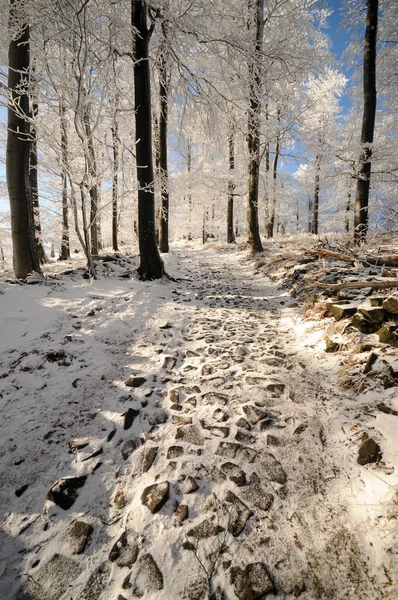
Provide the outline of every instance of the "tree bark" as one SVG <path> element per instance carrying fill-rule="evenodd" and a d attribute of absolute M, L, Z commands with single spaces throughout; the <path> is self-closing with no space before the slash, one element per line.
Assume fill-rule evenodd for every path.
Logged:
<path fill-rule="evenodd" d="M 44 250 L 41 225 L 39 201 L 38 180 L 38 164 L 37 141 L 37 131 L 35 123 L 35 120 L 38 114 L 38 104 L 36 94 L 32 93 L 32 110 L 31 112 L 32 122 L 30 130 L 29 173 L 32 198 L 32 203 L 34 230 L 38 257 L 40 264 L 45 264 L 48 260 Z"/>
<path fill-rule="evenodd" d="M 249 155 L 249 173 L 247 218 L 248 220 L 248 241 L 252 254 L 263 251 L 259 231 L 258 212 L 259 173 L 260 161 L 260 133 L 261 111 L 261 57 L 263 41 L 264 17 L 264 0 L 249 0 L 249 10 L 255 13 L 254 17 L 255 27 L 255 47 L 254 54 L 249 63 L 250 86 L 249 93 L 250 100 L 249 104 L 248 127 L 248 132 L 247 139 Z"/>
<path fill-rule="evenodd" d="M 359 245 L 365 241 L 368 229 L 369 217 L 368 213 L 371 167 L 372 147 L 377 103 L 376 80 L 376 51 L 378 16 L 378 0 L 367 0 L 367 16 L 364 49 L 364 79 L 363 83 L 364 103 L 361 137 L 362 150 L 359 157 L 359 167 L 357 175 L 354 221 L 354 244 Z"/>
<path fill-rule="evenodd" d="M 29 171 L 29 153 L 30 149 L 29 138 L 29 69 L 30 63 L 29 40 L 29 25 L 25 23 L 19 23 L 19 9 L 22 5 L 21 0 L 10 0 L 9 24 L 11 37 L 8 56 L 8 87 L 10 94 L 8 110 L 8 126 L 6 160 L 7 184 L 10 203 L 13 250 L 13 262 L 15 275 L 19 278 L 24 278 L 33 270 L 40 272 L 40 264 L 36 245 L 32 199 Z M 14 39 L 13 33 L 14 26 L 18 24 L 19 36 Z"/>
<path fill-rule="evenodd" d="M 62 236 L 61 243 L 60 260 L 70 260 L 70 245 L 69 224 L 68 201 L 68 140 L 66 116 L 65 115 L 66 111 L 63 99 L 61 98 L 59 102 L 60 130 L 61 128 L 61 171 L 62 193 Z"/>
<path fill-rule="evenodd" d="M 90 224 L 89 224 L 91 243 L 91 254 L 98 254 L 99 246 L 98 214 L 100 199 L 98 179 L 97 161 L 96 157 L 89 110 L 85 100 L 84 99 L 83 114 L 83 118 L 86 137 L 87 149 L 87 153 L 86 157 L 87 163 L 87 169 L 89 177 L 88 186 L 88 190 L 90 198 Z"/>
<path fill-rule="evenodd" d="M 228 141 L 229 157 L 229 170 L 228 193 L 227 216 L 227 243 L 235 243 L 234 224 L 233 220 L 234 216 L 234 197 L 235 185 L 234 181 L 235 157 L 235 149 L 234 145 L 235 131 L 235 124 L 233 121 L 231 124 L 229 139 Z"/>
<path fill-rule="evenodd" d="M 159 250 L 164 253 L 169 253 L 169 195 L 168 172 L 167 139 L 169 98 L 170 78 L 169 53 L 167 36 L 168 26 L 166 21 L 162 25 L 163 38 L 159 63 L 159 98 L 160 104 L 159 127 L 159 176 L 161 191 L 159 233 Z"/>
<path fill-rule="evenodd" d="M 162 277 L 164 273 L 164 266 L 157 247 L 155 233 L 155 215 L 154 176 L 152 150 L 151 95 L 150 86 L 150 75 L 148 55 L 148 49 L 151 32 L 147 23 L 147 3 L 143 0 L 132 0 L 131 7 L 131 20 L 133 31 L 135 108 L 137 176 L 139 186 L 138 193 L 138 234 L 139 240 L 140 262 L 138 273 L 142 280 L 154 280 Z"/>
<path fill-rule="evenodd" d="M 275 218 L 276 206 L 277 184 L 277 172 L 280 149 L 280 143 L 279 132 L 276 139 L 275 151 L 273 163 L 272 168 L 272 178 L 273 182 L 272 189 L 272 201 L 269 207 L 269 216 L 266 229 L 266 237 L 269 239 L 273 238 L 274 234 Z M 279 110 L 278 112 L 278 122 L 279 120 Z"/>
<path fill-rule="evenodd" d="M 119 149 L 118 124 L 115 116 L 114 123 L 112 129 L 113 155 L 113 165 L 112 188 L 112 248 L 116 253 L 118 250 L 118 181 L 119 159 Z"/>
<path fill-rule="evenodd" d="M 313 213 L 311 229 L 311 233 L 318 235 L 319 225 L 319 203 L 320 181 L 320 174 L 321 158 L 322 158 L 321 154 L 316 155 L 315 168 L 315 183 L 314 190 Z"/>

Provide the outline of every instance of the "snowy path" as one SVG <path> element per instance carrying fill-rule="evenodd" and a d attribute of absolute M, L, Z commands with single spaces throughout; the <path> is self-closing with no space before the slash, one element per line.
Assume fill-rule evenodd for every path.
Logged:
<path fill-rule="evenodd" d="M 2 356 L 2 393 L 3 437 L 1 467 L 4 566 L 0 570 L 1 598 L 12 600 L 22 572 L 27 581 L 19 600 L 108 600 L 139 597 L 159 600 L 254 599 L 275 593 L 281 598 L 311 600 L 354 598 L 376 600 L 386 597 L 367 572 L 366 561 L 352 530 L 344 495 L 351 485 L 341 468 L 343 450 L 336 423 L 340 423 L 340 399 L 334 378 L 304 335 L 290 298 L 260 276 L 254 276 L 252 264 L 242 253 L 208 250 L 180 249 L 173 265 L 185 279 L 177 284 L 132 283 L 99 282 L 94 289 L 54 290 L 44 304 L 55 312 L 39 339 L 30 331 L 22 354 L 22 346 L 11 353 L 6 346 Z M 76 500 L 65 510 L 45 498 L 55 480 L 67 476 L 82 477 L 75 489 Z M 14 490 L 21 490 L 25 481 L 29 487 L 15 498 Z"/>

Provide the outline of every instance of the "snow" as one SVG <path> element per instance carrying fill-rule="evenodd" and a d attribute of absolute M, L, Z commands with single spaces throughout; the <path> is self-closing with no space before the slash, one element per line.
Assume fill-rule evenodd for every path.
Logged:
<path fill-rule="evenodd" d="M 360 394 L 338 387 L 339 356 L 324 353 L 325 322 L 305 320 L 297 303 L 283 290 L 253 269 L 253 261 L 241 250 L 215 244 L 205 246 L 177 243 L 166 258 L 166 270 L 177 282 L 167 280 L 151 282 L 117 279 L 118 270 L 92 282 L 70 274 L 40 285 L 1 284 L 0 323 L 0 475 L 1 537 L 0 598 L 13 600 L 22 580 L 36 576 L 55 553 L 71 557 L 83 566 L 83 572 L 60 598 L 78 600 L 91 573 L 105 562 L 112 566 L 110 578 L 101 598 L 133 597 L 134 588 L 121 589 L 126 576 L 138 577 L 139 561 L 131 569 L 108 562 L 110 548 L 127 528 L 143 553 L 151 553 L 164 577 L 164 589 L 145 593 L 145 598 L 158 600 L 208 597 L 194 594 L 204 576 L 215 590 L 219 585 L 228 600 L 236 598 L 227 564 L 242 567 L 250 563 L 265 562 L 282 598 L 291 599 L 299 592 L 304 600 L 351 597 L 376 599 L 397 597 L 398 509 L 398 450 L 398 417 L 368 410 L 382 401 L 398 411 L 396 389 L 375 389 Z M 256 510 L 237 539 L 226 532 L 198 542 L 195 552 L 182 549 L 189 530 L 208 518 L 227 529 L 234 509 L 224 500 L 229 490 L 243 500 L 245 491 L 219 473 L 226 460 L 239 465 L 249 478 L 257 474 L 262 488 L 275 497 L 269 512 Z M 243 415 L 242 406 L 253 403 L 276 416 L 275 424 L 261 432 L 259 425 L 252 425 L 253 442 L 234 459 L 217 455 L 220 442 L 234 443 L 235 421 Z M 45 498 L 49 489 L 60 477 L 89 475 L 73 506 L 66 512 Z M 95 528 L 83 555 L 72 555 L 67 540 L 70 523 L 80 518 Z M 154 516 L 141 501 L 142 492 L 148 485 L 170 481 L 170 499 Z M 356 461 L 361 436 L 365 431 L 380 443 L 384 459 L 377 465 L 359 466 Z M 275 456 L 288 476 L 286 486 L 269 479 L 263 470 L 269 454 Z M 189 440 L 176 439 L 179 418 L 192 417 L 194 429 Z M 190 519 L 176 527 L 174 513 L 177 501 L 188 505 Z M 157 457 L 148 472 L 142 472 L 143 451 L 158 446 Z M 230 428 L 230 436 L 225 439 L 200 426 L 201 421 Z M 190 475 L 196 478 L 200 490 L 189 494 L 182 493 L 183 478 Z M 130 430 L 123 430 L 124 416 L 129 407 L 141 411 Z M 171 445 L 183 446 L 185 453 L 172 464 L 165 458 Z M 182 409 L 178 413 L 170 409 L 170 391 L 179 390 Z M 145 385 L 129 389 L 124 382 L 132 375 L 147 379 Z M 282 382 L 286 389 L 278 396 L 266 391 L 265 384 Z M 138 446 L 125 461 L 120 451 L 131 439 Z M 217 407 L 226 412 L 228 421 L 215 423 L 212 416 Z M 177 359 L 174 369 L 162 368 L 166 356 Z M 209 398 L 208 392 L 226 395 L 228 404 Z M 219 551 L 224 548 L 212 572 L 210 553 Z M 119 509 L 113 500 L 123 491 L 125 505 Z M 268 436 L 278 437 L 278 446 L 269 445 Z M 70 449 L 71 440 L 87 446 Z M 198 402 L 195 409 L 189 402 L 194 396 Z M 14 492 L 29 485 L 19 497 Z"/>

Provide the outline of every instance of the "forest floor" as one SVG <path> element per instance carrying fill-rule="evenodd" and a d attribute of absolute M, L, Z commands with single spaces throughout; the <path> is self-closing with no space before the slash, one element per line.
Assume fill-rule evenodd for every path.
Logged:
<path fill-rule="evenodd" d="M 215 244 L 204 247 L 181 243 L 173 246 L 165 266 L 176 281 L 140 282 L 130 276 L 137 262 L 124 258 L 117 264 L 105 263 L 98 281 L 82 279 L 82 270 L 58 262 L 59 276 L 37 285 L 0 282 L 0 519 L 0 597 L 4 600 L 116 600 L 142 597 L 146 600 L 254 600 L 267 597 L 308 600 L 377 600 L 398 598 L 398 416 L 372 410 L 381 400 L 398 411 L 397 388 L 340 389 L 341 355 L 325 353 L 325 332 L 331 318 L 304 318 L 301 304 L 254 266 L 244 250 Z M 377 439 L 384 455 L 380 461 L 362 466 L 356 461 L 364 432 Z"/>

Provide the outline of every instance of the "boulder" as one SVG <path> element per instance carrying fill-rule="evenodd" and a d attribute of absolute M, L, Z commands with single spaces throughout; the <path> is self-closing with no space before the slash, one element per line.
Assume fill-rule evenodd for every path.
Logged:
<path fill-rule="evenodd" d="M 390 297 L 384 300 L 383 303 L 383 308 L 390 313 L 395 314 L 393 315 L 398 315 L 398 296 L 390 296 Z"/>
<path fill-rule="evenodd" d="M 248 565 L 243 569 L 236 567 L 232 567 L 230 574 L 231 583 L 234 585 L 235 594 L 239 600 L 258 600 L 265 597 L 268 594 L 272 592 L 276 592 L 275 586 L 271 579 L 267 567 L 262 563 L 253 563 Z"/>
<path fill-rule="evenodd" d="M 47 499 L 53 502 L 64 510 L 68 510 L 75 502 L 78 496 L 77 490 L 84 486 L 87 479 L 87 475 L 74 477 L 68 477 L 57 480 L 53 485 L 47 494 Z"/>
<path fill-rule="evenodd" d="M 159 511 L 162 507 L 167 501 L 169 497 L 169 481 L 160 483 L 156 483 L 152 485 L 145 488 L 141 496 L 141 500 L 144 505 L 148 507 L 153 514 Z"/>
<path fill-rule="evenodd" d="M 138 569 L 133 586 L 133 595 L 140 598 L 146 595 L 154 594 L 163 589 L 163 576 L 152 555 L 148 553 L 141 557 L 138 564 Z"/>
<path fill-rule="evenodd" d="M 39 572 L 34 578 L 30 578 L 27 582 L 23 584 L 17 596 L 16 600 L 57 600 L 62 597 L 72 583 L 80 576 L 84 569 L 84 565 L 66 556 L 55 554 L 50 560 Z"/>
<path fill-rule="evenodd" d="M 381 447 L 371 438 L 367 437 L 361 444 L 358 453 L 357 463 L 361 465 L 365 465 L 370 463 L 379 462 L 382 457 Z"/>

